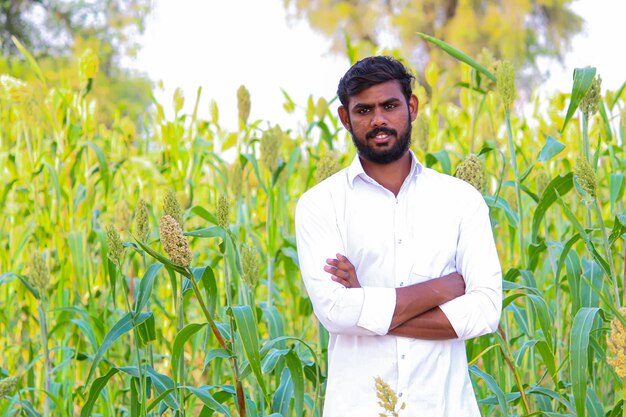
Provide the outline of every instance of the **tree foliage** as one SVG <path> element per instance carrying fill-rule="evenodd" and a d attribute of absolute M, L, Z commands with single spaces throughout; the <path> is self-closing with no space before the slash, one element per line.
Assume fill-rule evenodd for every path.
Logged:
<path fill-rule="evenodd" d="M 358 54 L 364 55 L 380 51 L 382 47 L 392 45 L 398 49 L 400 55 L 407 57 L 423 69 L 430 60 L 440 61 L 441 53 L 417 37 L 416 32 L 423 32 L 452 44 L 472 56 L 478 56 L 483 48 L 490 50 L 496 58 L 510 61 L 518 68 L 526 68 L 530 74 L 537 75 L 537 63 L 539 58 L 545 57 L 561 59 L 569 47 L 572 36 L 582 29 L 583 19 L 568 8 L 574 0 L 389 0 L 381 1 L 359 0 L 284 0 L 285 7 L 298 17 L 305 17 L 313 28 L 333 39 L 333 49 L 341 51 L 346 48 L 346 36 L 358 49 Z"/>
<path fill-rule="evenodd" d="M 151 0 L 105 0 L 101 1 L 69 0 L 0 0 L 0 32 L 3 56 L 19 54 L 10 37 L 15 36 L 37 57 L 48 56 L 67 56 L 77 42 L 88 40 L 97 44 L 104 71 L 108 73 L 117 64 L 116 60 L 123 56 L 133 55 L 138 47 L 137 36 L 143 32 L 145 18 L 150 9 Z"/>

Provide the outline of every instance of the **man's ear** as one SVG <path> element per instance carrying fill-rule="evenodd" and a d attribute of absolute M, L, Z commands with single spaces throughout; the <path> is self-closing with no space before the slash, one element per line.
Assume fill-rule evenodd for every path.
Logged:
<path fill-rule="evenodd" d="M 350 121 L 347 109 L 342 105 L 338 107 L 338 115 L 344 127 L 345 128 L 349 131 L 351 130 L 350 123 Z"/>
<path fill-rule="evenodd" d="M 411 122 L 415 120 L 418 113 L 419 104 L 419 100 L 416 95 L 412 95 L 409 100 L 408 107 L 409 105 L 409 111 L 411 119 Z"/>

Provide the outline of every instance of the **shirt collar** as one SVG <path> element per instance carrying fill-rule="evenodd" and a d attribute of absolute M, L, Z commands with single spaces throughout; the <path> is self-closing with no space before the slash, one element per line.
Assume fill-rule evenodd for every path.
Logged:
<path fill-rule="evenodd" d="M 353 186 L 355 178 L 360 177 L 364 179 L 368 178 L 371 179 L 365 172 L 361 163 L 358 152 L 351 164 L 348 168 L 347 173 L 347 178 L 350 186 Z M 409 149 L 409 153 L 411 157 L 411 168 L 408 177 L 416 177 L 423 172 L 423 165 L 419 161 L 413 151 Z"/>

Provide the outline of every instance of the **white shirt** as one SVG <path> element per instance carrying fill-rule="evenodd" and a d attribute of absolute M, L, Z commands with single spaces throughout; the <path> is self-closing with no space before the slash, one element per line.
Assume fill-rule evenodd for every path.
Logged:
<path fill-rule="evenodd" d="M 313 187 L 302 195 L 296 208 L 296 236 L 301 273 L 316 315 L 330 334 L 328 353 L 329 366 L 323 417 L 378 417 L 383 410 L 378 404 L 374 378 L 381 377 L 398 395 L 398 408 L 405 402 L 405 408 L 399 412 L 399 416 L 458 417 L 480 416 L 469 375 L 464 340 L 495 331 L 500 320 L 502 297 L 502 274 L 496 251 L 487 207 L 480 193 L 463 181 L 421 166 L 411 151 L 412 167 L 397 196 L 366 175 L 357 156 L 351 165 Z M 453 272 L 462 273 L 466 286 L 466 294 L 440 306 L 457 334 L 458 339 L 433 341 L 387 335 L 396 304 L 395 288 L 427 281 Z M 324 269 L 326 258 L 335 258 L 337 253 L 344 254 L 355 267 L 362 288 L 347 288 L 333 281 Z"/>

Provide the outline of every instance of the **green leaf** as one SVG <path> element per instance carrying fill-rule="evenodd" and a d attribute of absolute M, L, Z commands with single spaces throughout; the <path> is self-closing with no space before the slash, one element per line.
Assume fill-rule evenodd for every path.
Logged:
<path fill-rule="evenodd" d="M 154 316 L 152 312 L 147 313 L 150 315 L 145 321 L 137 326 L 137 332 L 139 336 L 140 340 L 143 345 L 147 345 L 147 344 L 156 340 L 157 339 L 156 334 L 156 324 Z"/>
<path fill-rule="evenodd" d="M 105 196 L 107 195 L 110 187 L 110 179 L 109 168 L 105 153 L 104 153 L 96 143 L 92 141 L 86 141 L 85 145 L 90 147 L 94 152 L 98 161 L 99 167 L 100 177 L 103 182 L 104 186 L 104 190 Z"/>
<path fill-rule="evenodd" d="M 626 233 L 626 215 L 622 215 L 620 216 L 616 216 L 614 220 L 614 226 L 609 237 L 609 245 L 613 245 L 614 242 L 621 237 Z"/>
<path fill-rule="evenodd" d="M 533 294 L 529 294 L 528 297 L 535 312 L 539 321 L 540 327 L 543 333 L 544 340 L 548 345 L 550 351 L 553 351 L 552 332 L 553 325 L 553 320 L 549 311 L 548 306 L 546 302 L 542 296 L 535 295 Z"/>
<path fill-rule="evenodd" d="M 187 273 L 186 269 L 181 266 L 174 263 L 163 255 L 157 252 L 151 248 L 147 245 L 135 238 L 136 243 L 148 254 L 160 262 L 168 268 L 173 270 L 179 273 L 184 275 Z"/>
<path fill-rule="evenodd" d="M 261 368 L 261 363 L 259 342 L 257 329 L 253 314 L 250 306 L 235 306 L 231 308 L 237 327 L 237 332 L 239 333 L 244 349 L 245 355 L 249 362 L 254 375 L 265 396 L 267 396 L 267 392 Z"/>
<path fill-rule="evenodd" d="M 82 408 L 80 416 L 83 417 L 88 417 L 92 416 L 93 407 L 100 393 L 106 386 L 106 385 L 112 376 L 113 376 L 120 371 L 116 368 L 111 368 L 108 373 L 94 380 L 94 382 L 91 387 L 88 398 L 83 408 Z"/>
<path fill-rule="evenodd" d="M 191 208 L 191 213 L 195 214 L 215 225 L 217 225 L 218 221 L 215 215 L 210 212 L 203 207 L 198 205 Z"/>
<path fill-rule="evenodd" d="M 208 387 L 203 387 L 207 389 L 205 389 L 188 386 L 181 386 L 194 394 L 197 398 L 201 400 L 203 404 L 212 410 L 222 414 L 228 417 L 232 416 L 231 415 L 227 408 L 221 404 L 212 396 L 208 390 Z"/>
<path fill-rule="evenodd" d="M 469 367 L 469 371 L 476 376 L 482 379 L 490 390 L 494 393 L 501 408 L 504 415 L 509 416 L 508 406 L 506 397 L 503 391 L 492 376 L 485 372 L 480 369 L 474 365 Z"/>
<path fill-rule="evenodd" d="M 43 83 L 45 88 L 46 80 L 36 60 L 23 45 L 15 36 L 11 36 L 11 39 L 16 46 L 19 51 L 23 54 L 29 64 L 29 65 L 34 72 L 37 78 Z"/>
<path fill-rule="evenodd" d="M 125 314 L 110 330 L 105 337 L 95 356 L 85 384 L 88 385 L 98 365 L 111 345 L 120 337 L 133 329 L 133 327 L 142 323 L 150 317 L 153 314 L 145 312 L 139 314 L 133 322 L 133 317 L 132 313 Z"/>
<path fill-rule="evenodd" d="M 617 201 L 621 201 L 621 199 L 624 193 L 624 173 L 611 173 L 609 182 L 610 186 L 610 204 L 612 209 L 616 205 Z"/>
<path fill-rule="evenodd" d="M 549 207 L 557 200 L 558 196 L 562 196 L 568 193 L 573 188 L 573 173 L 570 172 L 564 176 L 560 175 L 551 180 L 541 196 L 533 215 L 532 232 L 532 241 L 537 243 L 537 235 L 543 219 Z"/>
<path fill-rule="evenodd" d="M 574 71 L 574 78 L 571 95 L 571 99 L 561 131 L 562 132 L 564 131 L 567 124 L 574 114 L 591 85 L 596 73 L 596 68 L 592 67 L 587 68 L 576 68 Z"/>
<path fill-rule="evenodd" d="M 296 412 L 295 416 L 302 416 L 303 412 L 304 394 L 304 377 L 301 360 L 300 359 L 295 351 L 291 350 L 286 356 L 286 362 L 292 379 L 294 390 L 294 399 Z"/>
<path fill-rule="evenodd" d="M 263 358 L 262 365 L 262 372 L 265 374 L 272 372 L 275 368 L 279 360 L 289 353 L 291 349 L 271 349 L 269 353 Z"/>
<path fill-rule="evenodd" d="M 472 59 L 471 57 L 445 42 L 433 37 L 420 32 L 417 32 L 418 36 L 432 43 L 454 58 L 460 61 L 469 65 L 473 68 L 480 73 L 484 75 L 494 82 L 496 82 L 496 76 L 492 73 L 485 67 L 481 64 Z"/>
<path fill-rule="evenodd" d="M 174 410 L 179 410 L 180 408 L 177 398 L 173 391 L 174 391 L 175 385 L 172 379 L 165 375 L 161 374 L 148 365 L 144 365 L 142 368 L 154 387 L 155 391 L 159 397 L 163 397 L 167 406 Z M 129 366 L 127 367 L 118 367 L 119 370 L 133 377 L 140 378 L 139 370 L 137 366 Z M 158 404 L 151 404 L 153 407 Z"/>
<path fill-rule="evenodd" d="M 493 207 L 498 208 L 504 211 L 505 215 L 510 226 L 514 228 L 517 228 L 519 224 L 519 218 L 517 213 L 511 209 L 507 201 L 502 198 L 498 198 L 497 196 L 483 196 L 486 203 L 490 208 Z"/>
<path fill-rule="evenodd" d="M 282 416 L 289 416 L 289 405 L 290 401 L 293 396 L 293 385 L 292 381 L 291 376 L 287 369 L 284 369 L 281 376 L 280 384 L 278 388 L 275 392 L 272 401 L 272 410 Z"/>
<path fill-rule="evenodd" d="M 146 306 L 150 299 L 152 292 L 154 281 L 157 274 L 163 265 L 164 264 L 157 263 L 150 265 L 140 283 L 135 302 L 134 311 L 135 317 Z"/>
<path fill-rule="evenodd" d="M 451 162 L 447 150 L 442 150 L 437 152 L 431 153 L 426 154 L 426 163 L 427 167 L 431 167 L 435 165 L 435 163 L 439 162 L 442 172 L 446 174 L 451 175 Z"/>
<path fill-rule="evenodd" d="M 566 146 L 562 143 L 558 141 L 551 136 L 548 136 L 545 143 L 540 152 L 538 160 L 541 162 L 546 162 L 553 158 L 561 152 Z"/>
<path fill-rule="evenodd" d="M 218 300 L 218 293 L 216 280 L 213 269 L 208 265 L 203 267 L 197 268 L 193 268 L 192 270 L 194 277 L 197 281 L 201 282 L 204 288 L 207 295 L 207 308 L 212 317 L 214 318 Z"/>
<path fill-rule="evenodd" d="M 183 233 L 185 234 L 183 235 L 202 238 L 208 238 L 217 237 L 224 238 L 225 232 L 224 234 L 224 229 L 218 226 L 209 226 L 211 227 L 196 230 Z"/>
<path fill-rule="evenodd" d="M 586 417 L 585 410 L 587 396 L 588 366 L 588 353 L 590 333 L 599 310 L 598 308 L 583 307 L 575 315 L 570 336 L 570 370 L 572 378 L 572 390 L 574 397 L 576 412 L 577 417 Z"/>
<path fill-rule="evenodd" d="M 184 354 L 184 346 L 185 342 L 199 331 L 206 327 L 208 323 L 190 323 L 181 329 L 177 334 L 174 341 L 171 355 L 172 373 L 175 377 L 175 381 L 177 381 L 179 376 L 179 366 Z"/>
<path fill-rule="evenodd" d="M 267 191 L 268 193 L 267 187 L 261 176 L 258 164 L 258 162 L 254 154 L 242 154 L 243 158 L 244 156 L 252 166 L 255 174 L 258 180 L 259 186 L 260 184 L 262 188 L 267 195 Z"/>
<path fill-rule="evenodd" d="M 218 348 L 216 349 L 212 349 L 207 353 L 204 361 L 203 372 L 205 371 L 209 363 L 215 358 L 217 358 L 228 359 L 232 357 L 229 351 L 225 349 Z"/>

